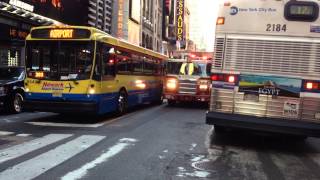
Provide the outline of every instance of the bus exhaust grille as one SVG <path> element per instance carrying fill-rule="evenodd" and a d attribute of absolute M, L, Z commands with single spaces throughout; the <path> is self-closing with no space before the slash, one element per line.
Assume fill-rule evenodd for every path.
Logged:
<path fill-rule="evenodd" d="M 231 70 L 251 72 L 272 73 L 278 74 L 301 75 L 306 75 L 318 77 L 320 76 L 320 42 L 310 41 L 303 39 L 287 41 L 282 39 L 278 40 L 270 39 L 266 38 L 262 39 L 247 38 L 231 38 L 226 39 L 224 70 Z M 218 58 L 219 64 L 220 62 L 221 54 Z M 219 44 L 216 45 L 221 48 Z"/>
<path fill-rule="evenodd" d="M 215 42 L 214 53 L 215 51 L 214 58 L 215 60 L 214 61 L 213 68 L 221 69 L 223 64 L 224 52 L 224 48 L 225 38 L 216 38 Z"/>

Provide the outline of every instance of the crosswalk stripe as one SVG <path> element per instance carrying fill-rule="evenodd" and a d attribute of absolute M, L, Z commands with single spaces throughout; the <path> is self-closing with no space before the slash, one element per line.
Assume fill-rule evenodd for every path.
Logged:
<path fill-rule="evenodd" d="M 84 128 L 96 128 L 100 127 L 104 125 L 104 123 L 90 124 L 82 124 L 66 123 L 61 123 L 45 122 L 25 122 L 25 123 L 37 126 L 44 126 L 61 127 L 67 127 Z"/>
<path fill-rule="evenodd" d="M 136 139 L 126 138 L 122 138 L 124 139 L 120 139 L 118 143 L 115 145 L 111 147 L 110 147 L 108 151 L 102 154 L 97 158 L 95 160 L 84 165 L 80 168 L 71 172 L 70 172 L 61 178 L 63 180 L 75 180 L 80 178 L 86 175 L 90 169 L 91 169 L 97 166 L 97 165 L 107 161 L 112 157 L 116 155 L 122 151 L 127 147 L 134 144 L 134 143 L 138 141 Z"/>
<path fill-rule="evenodd" d="M 5 136 L 14 134 L 14 132 L 2 131 L 0 131 L 0 136 Z"/>
<path fill-rule="evenodd" d="M 0 150 L 0 163 L 19 157 L 35 150 L 39 149 L 48 145 L 56 142 L 69 137 L 73 135 L 71 134 L 50 134 L 40 138 L 34 139 L 34 140 L 10 147 L 6 149 Z"/>
<path fill-rule="evenodd" d="M 54 149 L 14 166 L 0 173 L 0 179 L 28 180 L 36 177 L 40 175 L 50 169 L 58 165 L 74 156 L 92 146 L 100 141 L 106 137 L 104 136 L 84 135 L 57 147 Z"/>

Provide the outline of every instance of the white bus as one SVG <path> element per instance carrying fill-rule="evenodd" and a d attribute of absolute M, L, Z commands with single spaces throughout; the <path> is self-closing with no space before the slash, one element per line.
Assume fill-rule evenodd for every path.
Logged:
<path fill-rule="evenodd" d="M 211 71 L 212 89 L 209 111 L 206 116 L 207 124 L 214 125 L 216 134 L 222 132 L 227 128 L 236 128 L 297 135 L 303 137 L 320 137 L 320 32 L 319 1 L 315 0 L 229 0 L 221 4 L 218 15 L 216 31 L 214 60 Z"/>

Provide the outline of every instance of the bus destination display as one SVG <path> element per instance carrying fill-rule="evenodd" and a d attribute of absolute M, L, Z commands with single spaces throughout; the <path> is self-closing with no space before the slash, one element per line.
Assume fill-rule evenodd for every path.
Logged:
<path fill-rule="evenodd" d="M 290 8 L 290 14 L 293 15 L 304 16 L 304 15 L 308 16 L 312 16 L 314 13 L 314 8 L 313 6 L 301 5 L 292 5 Z"/>
<path fill-rule="evenodd" d="M 53 29 L 49 28 L 51 29 L 36 29 L 31 32 L 31 36 L 32 38 L 47 39 L 85 39 L 90 38 L 91 34 L 91 33 L 89 30 L 85 29 L 61 28 Z"/>

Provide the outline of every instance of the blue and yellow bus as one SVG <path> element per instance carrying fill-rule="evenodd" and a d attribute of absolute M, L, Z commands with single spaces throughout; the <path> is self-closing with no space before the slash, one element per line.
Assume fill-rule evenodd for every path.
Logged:
<path fill-rule="evenodd" d="M 166 56 L 138 46 L 133 45 L 125 41 L 113 37 L 101 31 L 91 27 L 75 26 L 45 26 L 41 27 L 33 28 L 26 40 L 26 70 L 27 76 L 25 80 L 26 95 L 24 105 L 25 110 L 67 113 L 80 113 L 103 114 L 114 111 L 122 114 L 126 112 L 128 108 L 139 104 L 152 102 L 157 103 L 162 102 L 163 72 L 163 63 L 167 58 Z"/>

